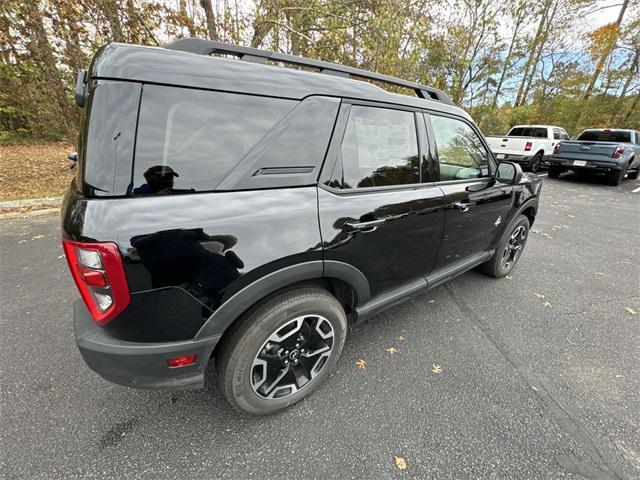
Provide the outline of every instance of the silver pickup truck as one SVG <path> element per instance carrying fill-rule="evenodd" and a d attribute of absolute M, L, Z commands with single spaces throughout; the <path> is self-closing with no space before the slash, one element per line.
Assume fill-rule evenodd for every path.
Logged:
<path fill-rule="evenodd" d="M 566 171 L 599 173 L 607 175 L 611 185 L 618 185 L 627 176 L 632 179 L 637 179 L 640 166 L 640 132 L 626 129 L 585 129 L 574 141 L 562 141 L 556 145 L 550 160 L 549 177 L 557 177 L 562 173 Z"/>

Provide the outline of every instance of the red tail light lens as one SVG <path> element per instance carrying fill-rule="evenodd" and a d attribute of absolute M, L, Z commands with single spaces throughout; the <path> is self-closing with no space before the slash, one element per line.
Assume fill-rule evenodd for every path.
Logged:
<path fill-rule="evenodd" d="M 618 145 L 612 156 L 612 158 L 620 158 L 625 149 L 626 148 L 622 145 Z"/>
<path fill-rule="evenodd" d="M 194 354 L 195 355 L 187 355 L 179 357 L 168 359 L 167 363 L 170 368 L 174 368 L 187 366 L 195 364 L 198 356 Z"/>
<path fill-rule="evenodd" d="M 559 143 L 555 145 L 553 152 L 554 155 L 559 153 L 560 145 L 560 143 Z"/>
<path fill-rule="evenodd" d="M 532 142 L 526 142 L 524 151 L 531 151 L 532 147 Z"/>
<path fill-rule="evenodd" d="M 63 237 L 62 242 L 66 258 L 73 277 L 81 296 L 94 320 L 101 325 L 107 324 L 126 308 L 130 301 L 130 294 L 119 250 L 115 243 L 86 243 L 72 241 Z"/>

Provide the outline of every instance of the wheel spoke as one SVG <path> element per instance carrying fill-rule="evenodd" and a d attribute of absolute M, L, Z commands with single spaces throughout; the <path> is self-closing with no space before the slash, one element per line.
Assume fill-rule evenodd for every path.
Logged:
<path fill-rule="evenodd" d="M 283 398 L 293 394 L 307 385 L 319 374 L 331 355 L 333 346 L 334 330 L 330 322 L 325 318 L 319 315 L 307 315 L 293 319 L 280 327 L 268 337 L 254 358 L 251 371 L 251 388 L 259 396 L 266 399 Z"/>

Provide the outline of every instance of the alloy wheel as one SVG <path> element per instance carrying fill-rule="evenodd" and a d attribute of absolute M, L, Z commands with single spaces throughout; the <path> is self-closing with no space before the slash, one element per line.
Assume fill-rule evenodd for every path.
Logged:
<path fill-rule="evenodd" d="M 280 399 L 293 394 L 310 384 L 321 371 L 332 353 L 334 338 L 334 330 L 332 325 L 325 317 L 318 315 L 304 315 L 291 320 L 271 334 L 261 347 L 256 355 L 252 364 L 250 381 L 253 392 L 260 397 L 266 399 Z"/>
<path fill-rule="evenodd" d="M 520 225 L 514 229 L 514 230 L 510 236 L 502 254 L 502 267 L 505 269 L 510 269 L 520 256 L 527 238 L 527 230 L 524 225 Z"/>

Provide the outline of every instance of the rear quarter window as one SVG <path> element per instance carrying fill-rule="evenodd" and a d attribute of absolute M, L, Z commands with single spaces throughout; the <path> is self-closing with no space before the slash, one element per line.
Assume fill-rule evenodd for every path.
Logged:
<path fill-rule="evenodd" d="M 99 80 L 91 88 L 84 127 L 80 140 L 80 147 L 78 152 L 79 176 L 83 179 L 85 193 L 90 196 L 114 196 L 125 195 L 130 184 L 135 138 L 135 132 L 141 88 L 140 84 L 127 82 Z"/>
<path fill-rule="evenodd" d="M 291 100 L 160 86 L 145 85 L 143 89 L 135 157 L 133 193 L 137 195 L 165 193 L 182 193 L 214 190 L 220 182 L 238 163 L 298 102 Z"/>

